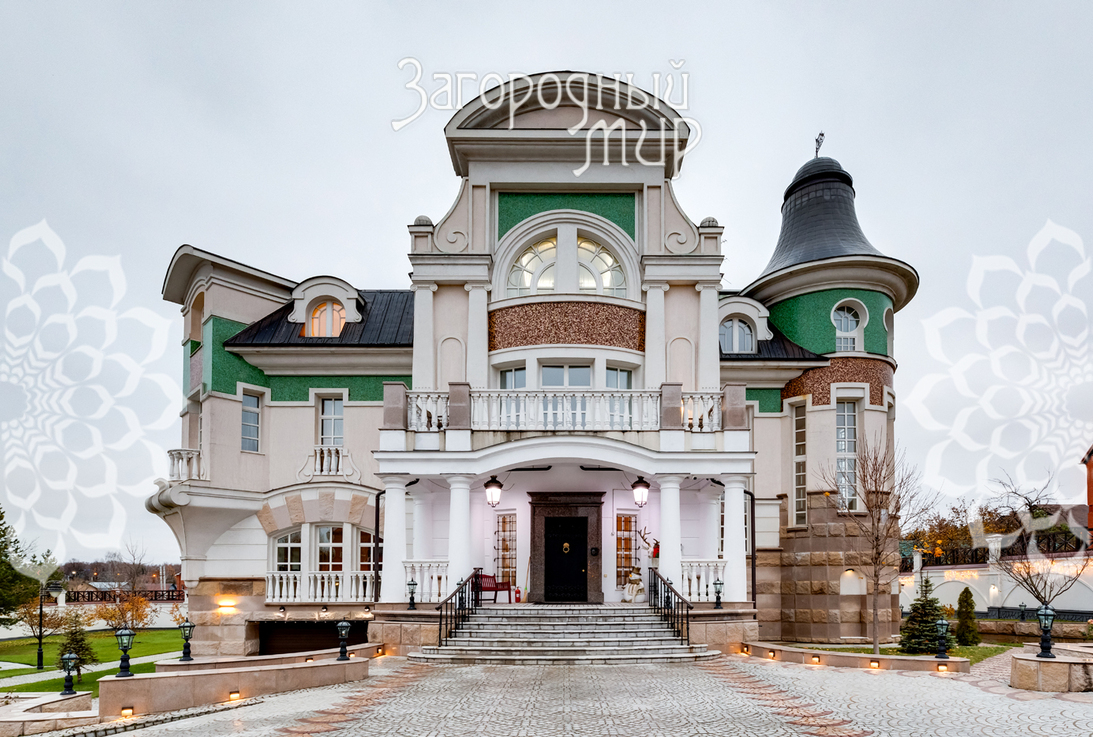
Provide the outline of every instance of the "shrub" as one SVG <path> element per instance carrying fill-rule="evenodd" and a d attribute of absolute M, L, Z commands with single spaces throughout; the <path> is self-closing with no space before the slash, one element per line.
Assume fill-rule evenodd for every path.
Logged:
<path fill-rule="evenodd" d="M 970 589 L 965 587 L 959 597 L 956 615 L 958 619 L 955 634 L 956 642 L 962 646 L 971 646 L 978 645 L 981 639 L 976 622 L 974 610 L 974 599 Z"/>

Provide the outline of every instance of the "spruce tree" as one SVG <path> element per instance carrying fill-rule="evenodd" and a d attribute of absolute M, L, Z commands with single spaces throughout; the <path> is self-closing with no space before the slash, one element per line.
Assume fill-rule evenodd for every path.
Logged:
<path fill-rule="evenodd" d="M 77 682 L 82 682 L 82 670 L 86 667 L 100 662 L 88 640 L 84 626 L 83 618 L 79 612 L 74 610 L 68 614 L 55 666 L 59 669 L 63 669 L 63 663 L 61 659 L 66 653 L 73 653 L 78 656 L 76 667 Z"/>
<path fill-rule="evenodd" d="M 936 622 L 944 616 L 938 599 L 932 596 L 933 586 L 928 576 L 923 576 L 919 595 L 912 604 L 908 618 L 901 628 L 901 638 L 900 651 L 909 654 L 924 654 L 936 652 L 938 641 Z M 955 647 L 955 639 L 950 629 L 947 639 L 949 648 Z"/>
<path fill-rule="evenodd" d="M 974 646 L 979 644 L 981 639 L 977 626 L 974 608 L 974 599 L 970 589 L 965 587 L 959 597 L 956 615 L 958 620 L 955 633 L 955 639 L 960 646 Z"/>

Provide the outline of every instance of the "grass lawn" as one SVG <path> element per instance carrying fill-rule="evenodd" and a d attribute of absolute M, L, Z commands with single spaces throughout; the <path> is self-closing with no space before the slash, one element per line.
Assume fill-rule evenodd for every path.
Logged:
<path fill-rule="evenodd" d="M 985 646 L 959 646 L 948 651 L 949 656 L 967 658 L 972 665 L 1010 649 L 1023 647 L 1021 643 L 994 644 Z M 835 648 L 813 647 L 806 648 L 835 652 L 872 654 L 873 649 L 870 645 L 861 647 L 843 647 Z M 911 655 L 894 648 L 882 648 L 880 653 L 888 655 Z"/>
<path fill-rule="evenodd" d="M 3 688 L 0 691 L 13 692 L 43 692 L 48 693 L 53 692 L 60 693 L 64 686 L 64 677 Z M 94 698 L 99 697 L 99 688 L 98 681 L 102 678 L 112 678 L 116 676 L 116 669 L 83 674 L 83 683 L 74 683 L 74 690 L 78 692 L 91 691 Z M 155 673 L 155 663 L 132 664 L 130 670 L 134 673 Z"/>
<path fill-rule="evenodd" d="M 178 630 L 174 628 L 138 631 L 129 657 L 134 658 L 170 652 L 181 651 L 183 644 Z M 37 662 L 37 640 L 31 637 L 14 640 L 0 641 L 0 661 L 24 663 L 33 667 Z M 113 662 L 121 658 L 113 632 L 105 631 L 88 632 L 88 639 L 96 655 L 101 662 Z M 44 663 L 47 669 L 52 669 L 58 655 L 58 649 L 63 637 L 59 635 L 52 635 L 43 639 Z M 0 677 L 16 675 L 16 671 L 0 672 Z"/>

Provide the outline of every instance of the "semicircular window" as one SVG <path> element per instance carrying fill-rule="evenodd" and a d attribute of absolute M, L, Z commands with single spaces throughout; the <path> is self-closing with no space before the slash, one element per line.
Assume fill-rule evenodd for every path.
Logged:
<path fill-rule="evenodd" d="M 514 297 L 554 291 L 554 267 L 557 251 L 556 239 L 552 237 L 534 244 L 526 249 L 517 259 L 510 271 L 507 284 L 507 295 Z"/>

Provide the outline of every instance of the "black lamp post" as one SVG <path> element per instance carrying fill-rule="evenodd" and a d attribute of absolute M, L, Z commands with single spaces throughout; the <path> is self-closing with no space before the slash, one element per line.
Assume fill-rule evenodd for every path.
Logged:
<path fill-rule="evenodd" d="M 183 654 L 179 661 L 192 661 L 191 652 L 190 640 L 196 625 L 188 620 L 188 617 L 184 622 L 179 624 L 179 628 L 184 641 Z"/>
<path fill-rule="evenodd" d="M 65 673 L 64 688 L 60 695 L 72 695 L 76 693 L 73 687 L 72 673 L 75 668 L 78 661 L 79 657 L 73 653 L 69 652 L 61 657 L 62 665 Z"/>
<path fill-rule="evenodd" d="M 129 657 L 128 652 L 132 647 L 133 642 L 135 635 L 133 631 L 127 628 L 123 628 L 116 631 L 115 635 L 119 648 L 122 652 L 119 671 L 115 677 L 129 677 L 133 675 L 129 669 Z"/>
<path fill-rule="evenodd" d="M 409 601 L 408 610 L 416 610 L 415 599 L 415 594 L 418 584 L 412 577 L 411 580 L 407 582 L 407 586 L 409 593 Z"/>
<path fill-rule="evenodd" d="M 1037 611 L 1037 615 L 1041 629 L 1041 643 L 1040 641 L 1041 652 L 1037 654 L 1037 658 L 1057 658 L 1051 651 L 1052 644 L 1051 639 L 1051 630 L 1056 614 L 1054 609 L 1049 605 L 1043 605 Z"/>
<path fill-rule="evenodd" d="M 50 581 L 40 588 L 39 599 L 39 619 L 37 637 L 38 642 L 37 657 L 37 670 L 44 670 L 43 640 L 44 602 L 44 596 L 46 592 L 55 600 L 62 590 L 61 584 L 57 581 Z"/>
<path fill-rule="evenodd" d="M 949 622 L 943 617 L 936 622 L 938 638 L 937 651 L 936 659 L 949 659 L 947 652 L 947 636 L 949 628 Z"/>
<path fill-rule="evenodd" d="M 721 597 L 723 590 L 723 582 L 718 578 L 714 581 L 713 585 L 715 593 L 715 602 L 714 609 L 722 609 Z"/>
<path fill-rule="evenodd" d="M 342 661 L 346 661 L 350 659 L 347 653 L 347 639 L 351 625 L 348 621 L 343 619 L 336 624 L 336 626 L 340 642 L 340 652 L 337 660 Z"/>
<path fill-rule="evenodd" d="M 1026 606 L 1023 602 L 1019 604 L 1019 617 L 1020 621 L 1026 621 Z"/>

